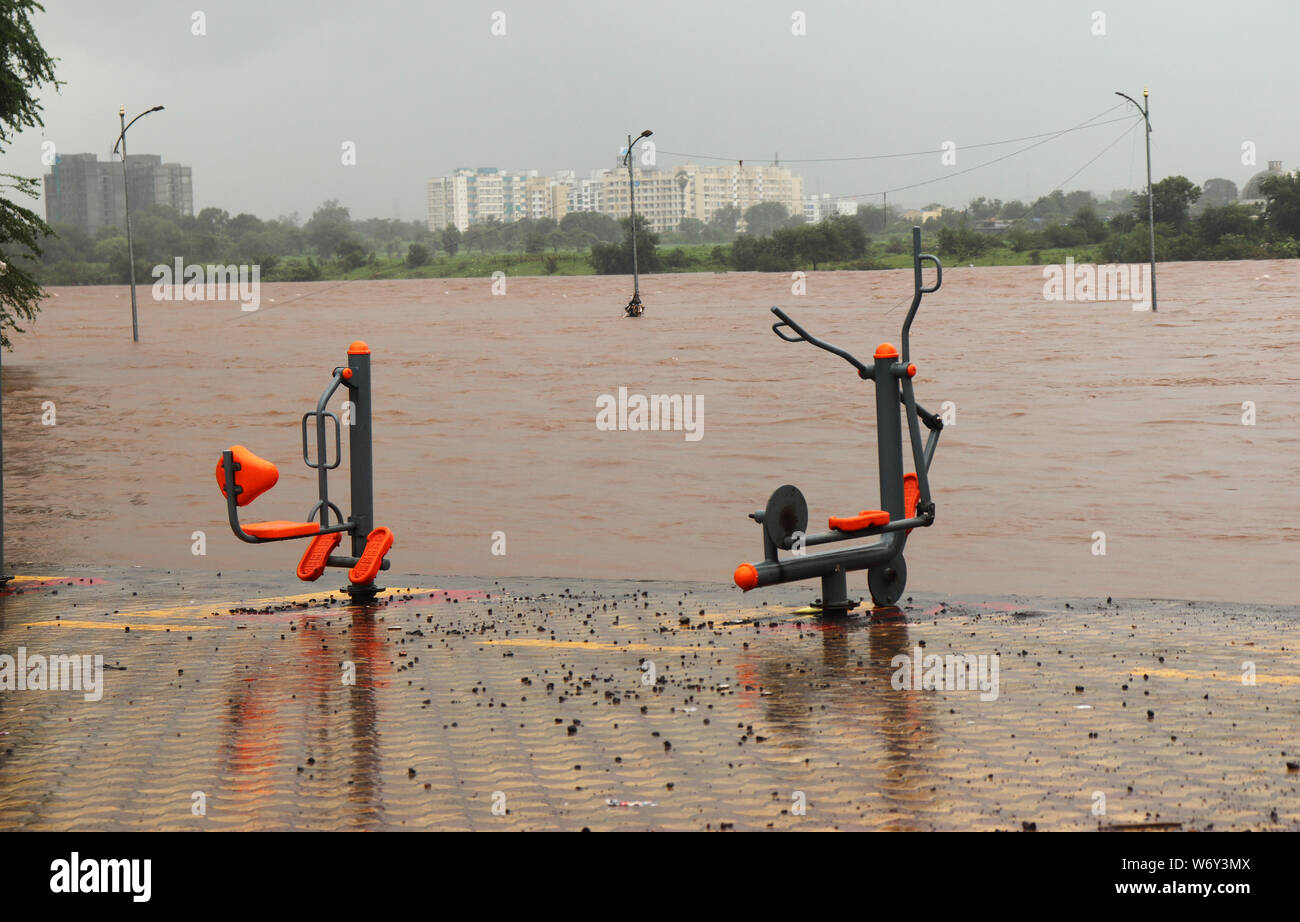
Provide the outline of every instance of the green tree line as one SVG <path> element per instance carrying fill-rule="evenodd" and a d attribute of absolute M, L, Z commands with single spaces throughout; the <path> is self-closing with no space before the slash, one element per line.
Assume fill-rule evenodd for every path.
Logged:
<path fill-rule="evenodd" d="M 354 219 L 338 201 L 326 201 L 304 222 L 294 214 L 270 220 L 209 207 L 190 217 L 160 205 L 132 213 L 137 282 L 150 280 L 153 267 L 180 258 L 189 263 L 258 264 L 264 281 L 429 274 L 429 267 L 475 274 L 491 270 L 489 254 L 515 254 L 502 264 L 528 271 L 576 271 L 575 256 L 598 274 L 631 274 L 631 222 L 592 212 L 572 212 L 560 220 L 486 221 L 461 232 L 453 226 L 434 231 L 418 220 Z M 898 264 L 910 251 L 910 222 L 896 210 L 863 204 L 854 215 L 833 214 L 813 224 L 770 201 L 741 212 L 733 206 L 720 209 L 708 223 L 689 217 L 670 233 L 655 233 L 643 215 L 637 215 L 637 256 L 640 272 L 711 270 L 772 271 L 836 268 L 877 268 Z M 1066 251 L 1083 260 L 1132 264 L 1149 258 L 1146 194 L 1115 195 L 1103 202 L 1087 191 L 1057 192 L 1028 203 L 977 198 L 964 209 L 948 209 L 924 222 L 930 249 L 955 262 L 1035 263 Z M 1263 211 L 1229 200 L 1209 182 L 1203 189 L 1182 176 L 1169 177 L 1154 185 L 1157 259 L 1164 260 L 1291 258 L 1300 254 L 1300 178 L 1288 174 L 1262 179 Z M 124 283 L 129 277 L 126 234 L 110 225 L 91 236 L 71 227 L 37 225 L 32 241 L 42 252 L 32 274 L 42 285 Z"/>

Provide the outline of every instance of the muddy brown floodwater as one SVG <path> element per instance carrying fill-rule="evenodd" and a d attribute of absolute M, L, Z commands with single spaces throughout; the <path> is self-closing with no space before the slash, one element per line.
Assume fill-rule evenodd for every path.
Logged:
<path fill-rule="evenodd" d="M 315 501 L 315 478 L 301 462 L 299 425 L 354 339 L 366 339 L 374 352 L 376 519 L 396 532 L 392 580 L 401 572 L 729 581 L 736 564 L 762 556 L 759 530 L 747 517 L 783 482 L 803 488 L 813 522 L 878 506 L 871 386 L 828 352 L 782 342 L 770 332 L 769 305 L 782 305 L 813 333 L 866 357 L 880 341 L 897 341 L 911 285 L 911 271 L 811 273 L 802 297 L 782 274 L 662 275 L 642 278 L 647 314 L 637 321 L 621 317 L 630 278 L 515 278 L 496 296 L 490 279 L 265 284 L 255 313 L 228 302 L 157 302 L 140 286 L 142 342 L 132 345 L 126 287 L 59 288 L 4 362 L 5 536 L 10 568 L 77 563 L 232 571 L 294 568 L 302 544 L 242 545 L 230 534 L 212 471 L 222 449 L 239 442 L 281 466 L 281 483 L 249 509 L 246 518 L 300 518 Z M 931 473 L 938 522 L 912 535 L 906 552 L 911 588 L 931 592 L 1179 598 L 1291 603 L 1295 594 L 1300 527 L 1300 261 L 1161 264 L 1159 313 L 1135 312 L 1127 302 L 1046 302 L 1041 267 L 947 268 L 942 291 L 926 297 L 912 333 L 918 399 L 932 411 L 951 400 L 957 423 L 945 429 Z M 600 431 L 596 400 L 622 386 L 631 394 L 701 395 L 704 437 L 690 442 L 681 431 Z M 347 498 L 346 475 L 332 483 L 332 498 Z M 193 554 L 196 530 L 206 534 L 206 555 Z M 505 556 L 491 553 L 498 530 L 506 535 Z M 1245 403 L 1254 405 L 1255 425 L 1242 424 Z M 1096 532 L 1105 533 L 1105 555 L 1094 554 Z M 853 574 L 853 593 L 865 592 L 864 574 Z"/>

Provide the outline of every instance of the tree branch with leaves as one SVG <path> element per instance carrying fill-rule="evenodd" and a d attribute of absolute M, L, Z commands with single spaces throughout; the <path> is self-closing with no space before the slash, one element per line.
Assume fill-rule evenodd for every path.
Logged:
<path fill-rule="evenodd" d="M 32 276 L 31 262 L 41 254 L 40 239 L 52 233 L 48 225 L 33 211 L 12 201 L 17 194 L 35 198 L 39 190 L 38 179 L 0 173 L 0 348 L 11 349 L 7 331 L 25 332 L 19 323 L 34 320 L 45 292 Z M 36 35 L 30 18 L 34 11 L 44 12 L 44 8 L 33 0 L 0 0 L 0 53 L 4 66 L 0 73 L 0 154 L 6 149 L 16 134 L 27 128 L 43 126 L 42 104 L 34 92 L 44 85 L 61 86 L 54 76 L 54 60 L 48 56 Z"/>

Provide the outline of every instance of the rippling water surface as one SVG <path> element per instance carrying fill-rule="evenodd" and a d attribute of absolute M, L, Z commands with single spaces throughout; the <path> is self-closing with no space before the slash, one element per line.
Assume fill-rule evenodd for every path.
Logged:
<path fill-rule="evenodd" d="M 394 572 L 729 580 L 736 563 L 762 556 L 759 528 L 746 518 L 781 483 L 802 487 L 814 522 L 878 505 L 871 386 L 831 354 L 778 340 L 767 308 L 780 304 L 814 333 L 866 358 L 880 341 L 897 341 L 911 284 L 910 272 L 810 273 L 805 297 L 792 296 L 787 275 L 650 275 L 641 281 L 648 312 L 638 321 L 621 317 L 630 278 L 520 278 L 494 297 L 490 279 L 266 284 L 256 313 L 230 303 L 154 302 L 140 286 L 142 343 L 132 345 L 127 288 L 60 288 L 4 361 L 5 536 L 10 568 L 71 562 L 221 570 L 294 568 L 302 545 L 243 546 L 229 532 L 212 471 L 222 449 L 239 442 L 281 466 L 280 484 L 247 509 L 246 518 L 301 518 L 315 501 L 315 476 L 301 463 L 299 425 L 353 339 L 365 339 L 374 351 L 376 520 L 395 531 Z M 939 520 L 913 535 L 906 554 L 912 589 L 942 592 L 1082 594 L 1291 602 L 1300 558 L 1300 263 L 1271 261 L 1160 265 L 1160 313 L 1133 312 L 1127 303 L 1047 303 L 1040 267 L 948 268 L 941 291 L 926 298 L 912 332 L 918 399 L 932 411 L 952 400 L 957 424 L 945 429 L 931 474 Z M 704 438 L 688 442 L 682 432 L 606 432 L 596 428 L 597 398 L 624 385 L 630 393 L 702 395 Z M 53 401 L 57 425 L 41 425 L 44 402 Z M 506 533 L 506 555 L 491 554 L 496 531 Z M 195 531 L 205 532 L 206 556 L 193 555 Z M 331 496 L 346 500 L 347 476 L 338 476 Z M 1241 423 L 1246 401 L 1255 403 L 1256 425 Z M 1105 533 L 1106 555 L 1093 554 L 1095 532 Z"/>

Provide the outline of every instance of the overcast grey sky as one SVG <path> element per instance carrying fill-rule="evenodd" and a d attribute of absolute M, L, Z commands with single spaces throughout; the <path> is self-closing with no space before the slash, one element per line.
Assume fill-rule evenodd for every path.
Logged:
<path fill-rule="evenodd" d="M 534 0 L 431 2 L 296 0 L 130 0 L 110 2 L 50 0 L 36 27 L 66 86 L 44 94 L 45 129 L 22 133 L 0 159 L 0 169 L 22 175 L 42 175 L 41 142 L 52 140 L 60 153 L 110 153 L 118 128 L 118 105 L 131 116 L 157 103 L 167 106 L 130 129 L 130 150 L 192 165 L 196 210 L 209 206 L 270 217 L 297 211 L 304 220 L 325 199 L 338 198 L 358 217 L 425 218 L 425 180 L 462 166 L 585 171 L 611 165 L 624 136 L 651 127 L 660 150 L 745 159 L 753 162 L 929 151 L 924 157 L 790 165 L 805 177 L 807 192 L 868 193 L 945 176 L 942 182 L 890 194 L 891 205 L 964 204 L 973 196 L 1032 199 L 1060 185 L 1129 127 L 1121 122 L 1072 133 L 986 168 L 960 173 L 1034 142 L 968 150 L 962 146 L 1038 134 L 1077 125 L 1121 102 L 1113 93 L 1151 88 L 1155 176 L 1183 174 L 1198 183 L 1220 175 L 1241 184 L 1273 158 L 1300 167 L 1300 120 L 1296 119 L 1300 64 L 1300 5 L 1294 0 L 1245 0 L 1234 4 L 1183 0 L 995 0 L 931 2 L 800 0 L 664 0 L 617 3 Z M 1108 192 L 1145 183 L 1141 133 L 1135 129 L 1062 188 Z M 938 151 L 946 140 L 957 144 L 956 166 L 943 165 Z M 356 142 L 356 166 L 340 163 L 344 141 Z M 1244 142 L 1256 145 L 1258 167 L 1242 165 Z M 192 35 L 194 11 L 205 14 L 207 35 Z M 806 16 L 806 35 L 791 34 L 795 10 Z M 505 13 L 505 36 L 491 34 L 496 11 Z M 660 152 L 658 165 L 671 168 L 684 158 Z"/>

